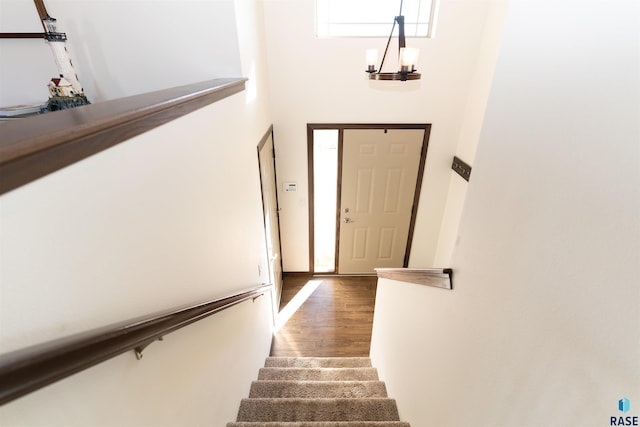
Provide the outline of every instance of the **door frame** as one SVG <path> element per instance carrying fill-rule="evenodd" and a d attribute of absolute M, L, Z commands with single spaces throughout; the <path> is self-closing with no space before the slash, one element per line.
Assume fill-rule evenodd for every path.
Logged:
<path fill-rule="evenodd" d="M 342 163 L 344 130 L 349 129 L 417 129 L 424 130 L 424 135 L 412 208 L 406 248 L 403 263 L 403 268 L 408 266 L 421 190 L 426 162 L 431 124 L 379 123 L 368 124 L 346 123 L 308 123 L 307 128 L 308 190 L 309 220 L 309 272 L 316 274 L 338 274 L 340 221 L 342 170 Z M 314 159 L 313 155 L 314 141 L 314 130 L 338 130 L 338 161 L 336 215 L 336 241 L 334 273 L 314 273 L 315 260 L 314 191 Z"/>
<path fill-rule="evenodd" d="M 260 141 L 257 146 L 257 156 L 260 182 L 261 200 L 263 215 L 263 222 L 265 229 L 265 249 L 267 252 L 267 264 L 268 274 L 270 278 L 276 276 L 272 270 L 268 252 L 267 229 L 270 225 L 267 223 L 266 206 L 264 200 L 265 195 L 263 190 L 264 186 L 260 153 L 270 138 L 273 146 L 273 153 L 274 177 L 273 188 L 276 201 L 275 209 L 276 213 L 275 220 L 278 227 L 278 235 L 273 237 L 278 239 L 278 246 L 280 251 L 279 258 L 277 261 L 280 265 L 281 275 L 283 274 L 281 229 L 280 224 L 279 212 L 280 212 L 277 188 L 277 175 L 275 153 L 275 142 L 274 138 L 273 125 L 271 125 Z M 274 303 L 274 320 L 279 308 L 282 289 L 282 284 L 273 283 L 274 289 L 273 301 Z"/>

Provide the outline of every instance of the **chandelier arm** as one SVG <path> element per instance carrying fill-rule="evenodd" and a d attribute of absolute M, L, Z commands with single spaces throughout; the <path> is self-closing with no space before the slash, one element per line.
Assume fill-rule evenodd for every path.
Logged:
<path fill-rule="evenodd" d="M 383 65 L 387 54 L 388 50 L 393 34 L 395 27 L 396 21 L 394 17 L 394 20 L 389 38 L 387 42 L 386 46 L 378 72 L 382 72 Z"/>

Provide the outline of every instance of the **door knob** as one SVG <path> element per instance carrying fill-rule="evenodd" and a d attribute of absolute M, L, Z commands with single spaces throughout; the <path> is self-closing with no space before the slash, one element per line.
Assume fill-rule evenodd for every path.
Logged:
<path fill-rule="evenodd" d="M 343 222 L 346 223 L 350 223 L 355 222 L 355 219 L 349 218 L 347 217 L 343 219 Z"/>

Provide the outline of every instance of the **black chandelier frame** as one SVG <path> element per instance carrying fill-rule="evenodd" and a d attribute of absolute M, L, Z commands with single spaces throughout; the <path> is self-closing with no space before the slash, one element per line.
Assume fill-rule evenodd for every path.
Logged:
<path fill-rule="evenodd" d="M 370 80 L 395 81 L 400 81 L 417 80 L 421 78 L 421 74 L 417 72 L 414 64 L 411 70 L 409 70 L 408 66 L 401 66 L 400 70 L 396 72 L 381 72 L 385 61 L 396 24 L 398 25 L 398 52 L 400 56 L 401 49 L 406 47 L 406 42 L 404 20 L 402 13 L 403 0 L 400 1 L 400 10 L 399 15 L 395 17 L 389 38 L 387 42 L 386 46 L 380 66 L 377 71 L 373 65 L 369 65 L 368 71 Z"/>

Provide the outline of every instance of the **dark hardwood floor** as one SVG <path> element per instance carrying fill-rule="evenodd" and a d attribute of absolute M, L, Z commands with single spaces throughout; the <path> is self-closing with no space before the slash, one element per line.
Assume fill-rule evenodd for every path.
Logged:
<path fill-rule="evenodd" d="M 298 276 L 285 276 L 279 316 L 282 319 L 292 312 L 292 307 L 298 306 L 301 300 L 305 300 L 274 336 L 271 349 L 271 356 L 362 357 L 369 356 L 377 277 L 325 276 Z"/>

